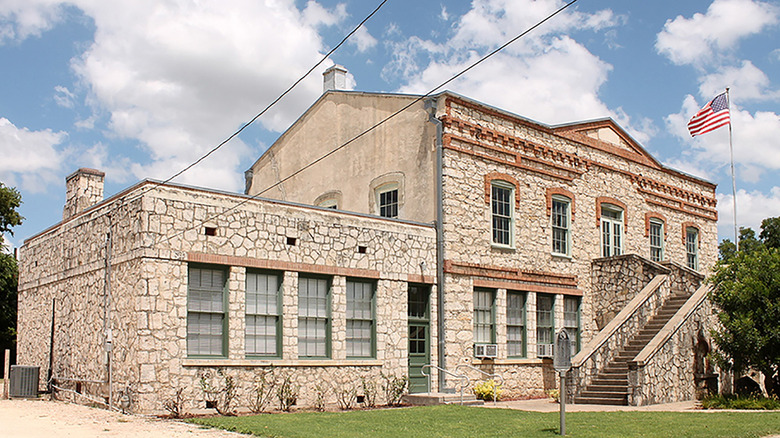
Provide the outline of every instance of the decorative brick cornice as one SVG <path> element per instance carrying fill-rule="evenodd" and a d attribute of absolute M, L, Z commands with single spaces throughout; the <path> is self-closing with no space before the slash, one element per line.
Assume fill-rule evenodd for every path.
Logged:
<path fill-rule="evenodd" d="M 682 223 L 681 228 L 681 234 L 683 246 L 687 244 L 687 229 L 689 228 L 693 228 L 697 230 L 697 233 L 700 233 L 701 228 L 696 224 L 693 222 L 687 221 Z"/>
<path fill-rule="evenodd" d="M 600 228 L 601 221 L 600 220 L 601 218 L 602 204 L 610 204 L 619 207 L 623 210 L 623 218 L 624 226 L 627 230 L 628 226 L 628 210 L 626 204 L 612 197 L 601 196 L 596 198 L 596 227 Z"/>
<path fill-rule="evenodd" d="M 497 172 L 490 172 L 484 176 L 485 203 L 489 205 L 491 201 L 492 189 L 492 183 L 497 180 L 508 183 L 514 186 L 515 208 L 517 209 L 520 207 L 519 186 L 518 180 L 508 174 Z"/>
<path fill-rule="evenodd" d="M 649 237 L 650 223 L 653 218 L 657 219 L 663 223 L 664 237 L 665 239 L 668 235 L 668 230 L 666 218 L 662 214 L 655 212 L 646 212 L 645 215 L 645 237 Z"/>
<path fill-rule="evenodd" d="M 497 266 L 445 260 L 444 265 L 444 273 L 474 277 L 474 284 L 478 286 L 508 288 L 508 289 L 550 293 L 560 293 L 574 295 L 581 295 L 581 291 L 577 289 L 578 281 L 577 276 L 548 272 L 519 269 Z"/>
<path fill-rule="evenodd" d="M 570 209 L 571 221 L 574 222 L 576 210 L 575 205 L 575 199 L 574 194 L 570 191 L 564 188 L 560 187 L 553 188 L 546 188 L 546 203 L 547 215 L 550 217 L 552 208 L 552 200 L 554 195 L 556 195 L 568 198 L 570 202 Z"/>

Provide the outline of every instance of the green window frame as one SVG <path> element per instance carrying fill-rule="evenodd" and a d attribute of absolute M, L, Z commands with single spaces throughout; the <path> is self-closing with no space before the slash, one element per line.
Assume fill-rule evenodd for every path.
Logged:
<path fill-rule="evenodd" d="M 346 354 L 348 358 L 372 358 L 376 356 L 376 338 L 375 295 L 376 283 L 371 281 L 352 279 L 347 279 L 346 284 Z"/>
<path fill-rule="evenodd" d="M 478 344 L 489 343 L 495 343 L 495 290 L 489 289 L 475 288 L 473 293 L 474 311 L 474 343 Z"/>
<path fill-rule="evenodd" d="M 539 356 L 540 352 L 544 347 L 539 347 L 542 345 L 549 345 L 549 352 L 551 352 L 555 341 L 554 333 L 555 329 L 555 318 L 554 314 L 555 302 L 555 296 L 550 294 L 537 293 L 536 300 L 536 309 L 537 325 L 536 329 L 537 341 L 537 356 Z"/>
<path fill-rule="evenodd" d="M 298 356 L 302 358 L 329 358 L 331 354 L 331 282 L 329 278 L 317 277 L 299 276 L 298 283 Z"/>
<path fill-rule="evenodd" d="M 507 317 L 506 321 L 507 329 L 507 353 L 508 357 L 526 357 L 527 353 L 526 310 L 526 305 L 527 295 L 525 292 L 511 291 L 507 291 Z"/>
<path fill-rule="evenodd" d="M 282 291 L 282 275 L 278 273 L 253 271 L 247 271 L 246 276 L 245 341 L 245 354 L 249 357 L 281 357 L 282 315 L 281 297 Z"/>
<path fill-rule="evenodd" d="M 227 285 L 228 269 L 224 267 L 204 266 L 197 266 L 189 265 L 188 269 L 187 298 L 187 356 L 192 357 L 202 356 L 213 357 L 226 357 L 227 345 Z"/>
<path fill-rule="evenodd" d="M 570 234 L 571 215 L 570 213 L 571 201 L 567 198 L 559 196 L 552 196 L 551 218 L 552 222 L 552 254 L 570 256 Z"/>
<path fill-rule="evenodd" d="M 571 352 L 572 358 L 580 349 L 581 334 L 580 319 L 580 306 L 581 302 L 580 297 L 572 296 L 564 296 L 564 327 L 568 333 L 571 344 Z"/>
<path fill-rule="evenodd" d="M 699 232 L 697 228 L 691 227 L 686 227 L 686 242 L 687 264 L 688 267 L 694 270 L 698 270 L 698 260 L 699 238 Z"/>
<path fill-rule="evenodd" d="M 663 243 L 664 229 L 664 224 L 662 221 L 655 219 L 650 219 L 649 224 L 649 231 L 650 257 L 651 261 L 658 262 L 662 261 L 664 257 L 664 247 Z"/>
<path fill-rule="evenodd" d="M 491 184 L 491 208 L 492 230 L 492 244 L 501 246 L 512 247 L 514 243 L 514 210 L 513 206 L 514 202 L 514 186 L 509 183 L 501 181 L 493 181 Z"/>

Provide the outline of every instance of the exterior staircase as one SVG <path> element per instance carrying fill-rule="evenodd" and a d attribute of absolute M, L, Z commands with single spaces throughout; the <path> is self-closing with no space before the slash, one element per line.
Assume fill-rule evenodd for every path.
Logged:
<path fill-rule="evenodd" d="M 668 299 L 658 312 L 604 368 L 592 381 L 573 401 L 577 404 L 628 405 L 628 362 L 634 359 L 639 353 L 656 335 L 690 297 L 686 295 L 677 295 Z"/>

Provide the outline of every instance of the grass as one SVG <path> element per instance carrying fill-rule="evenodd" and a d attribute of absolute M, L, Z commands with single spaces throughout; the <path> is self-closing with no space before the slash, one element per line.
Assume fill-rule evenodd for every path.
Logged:
<path fill-rule="evenodd" d="M 195 423 L 258 436 L 291 438 L 300 437 L 411 437 L 431 438 L 440 437 L 558 437 L 559 414 L 445 405 L 439 406 L 326 413 L 263 414 L 250 416 L 197 418 L 190 420 Z M 667 412 L 588 412 L 566 413 L 567 437 L 759 437 L 780 433 L 780 412 L 727 412 L 708 411 L 687 413 Z"/>

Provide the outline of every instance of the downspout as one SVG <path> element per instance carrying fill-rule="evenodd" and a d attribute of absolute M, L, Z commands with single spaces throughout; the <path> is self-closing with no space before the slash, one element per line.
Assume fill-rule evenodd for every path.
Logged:
<path fill-rule="evenodd" d="M 443 392 L 446 387 L 446 355 L 444 297 L 444 243 L 443 220 L 444 213 L 443 202 L 443 124 L 436 116 L 437 98 L 431 98 L 425 101 L 425 107 L 429 115 L 429 121 L 435 125 L 436 129 L 436 205 L 436 266 L 437 288 L 437 349 L 439 372 L 439 391 Z"/>
<path fill-rule="evenodd" d="M 112 216 L 110 211 L 108 214 L 108 230 L 106 234 L 105 261 L 105 280 L 104 285 L 105 289 L 104 294 L 105 303 L 104 314 L 105 353 L 106 367 L 106 381 L 108 384 L 108 403 L 109 411 L 112 407 L 112 400 L 113 396 L 112 387 L 112 359 L 113 341 L 111 321 L 111 307 L 112 303 L 111 290 L 111 262 L 112 240 Z"/>

